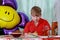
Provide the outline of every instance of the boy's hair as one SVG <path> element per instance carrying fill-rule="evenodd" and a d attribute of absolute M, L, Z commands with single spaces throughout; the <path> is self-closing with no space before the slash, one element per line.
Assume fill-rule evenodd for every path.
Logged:
<path fill-rule="evenodd" d="M 34 6 L 34 8 L 33 6 L 31 10 L 33 10 L 37 13 L 41 15 L 41 8 L 37 6 Z"/>

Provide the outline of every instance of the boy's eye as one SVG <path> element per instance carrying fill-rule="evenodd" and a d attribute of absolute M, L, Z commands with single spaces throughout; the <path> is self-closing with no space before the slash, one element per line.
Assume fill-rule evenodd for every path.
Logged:
<path fill-rule="evenodd" d="M 39 15 L 34 15 L 37 16 Z"/>
<path fill-rule="evenodd" d="M 34 15 L 38 17 L 40 16 L 38 15 Z"/>

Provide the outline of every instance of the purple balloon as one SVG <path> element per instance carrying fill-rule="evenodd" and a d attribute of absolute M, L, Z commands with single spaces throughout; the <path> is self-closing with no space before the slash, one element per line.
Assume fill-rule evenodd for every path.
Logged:
<path fill-rule="evenodd" d="M 11 30 L 5 29 L 3 29 L 5 34 L 13 34 L 11 33 L 19 29 L 18 28 L 18 27 L 13 28 L 15 29 L 9 29 Z"/>
<path fill-rule="evenodd" d="M 28 16 L 24 13 L 22 12 L 18 12 L 18 13 L 21 18 L 21 22 L 18 26 L 22 28 L 24 28 L 26 24 L 29 20 Z"/>
<path fill-rule="evenodd" d="M 16 0 L 0 0 L 0 5 L 10 6 L 16 10 L 17 10 L 17 4 Z"/>

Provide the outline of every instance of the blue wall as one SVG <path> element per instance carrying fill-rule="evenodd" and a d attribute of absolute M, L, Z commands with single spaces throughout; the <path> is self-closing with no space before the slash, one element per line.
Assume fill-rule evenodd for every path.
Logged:
<path fill-rule="evenodd" d="M 39 6 L 42 10 L 42 17 L 47 20 L 49 20 L 47 21 L 51 24 L 53 20 L 56 20 L 56 18 L 55 18 L 53 13 L 54 5 L 54 0 L 17 0 L 18 6 L 18 10 L 16 11 L 20 11 L 25 13 L 29 18 L 30 19 L 31 19 L 30 15 L 31 17 L 30 12 L 31 8 L 36 5 L 37 6 Z"/>

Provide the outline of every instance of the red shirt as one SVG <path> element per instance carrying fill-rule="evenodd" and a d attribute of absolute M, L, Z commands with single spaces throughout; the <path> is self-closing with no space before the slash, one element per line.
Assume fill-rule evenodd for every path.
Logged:
<path fill-rule="evenodd" d="M 24 31 L 24 33 L 30 33 L 28 32 L 34 33 L 35 31 L 39 34 L 37 35 L 45 35 L 43 34 L 47 31 L 45 30 L 50 30 L 50 26 L 48 22 L 45 20 L 41 18 L 40 18 L 38 22 L 38 25 L 36 27 L 35 25 L 33 20 L 32 20 L 26 24 Z M 48 35 L 48 33 L 45 34 Z"/>

